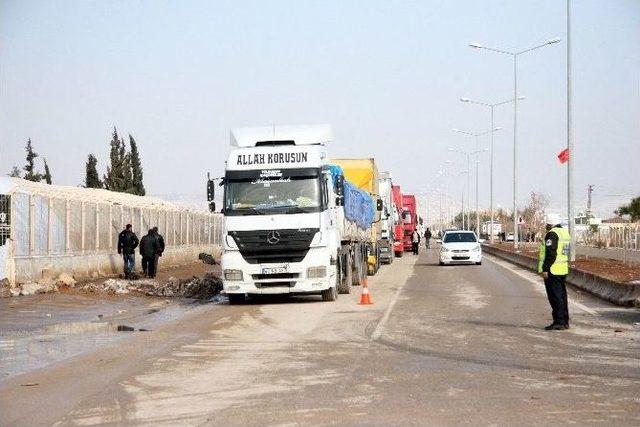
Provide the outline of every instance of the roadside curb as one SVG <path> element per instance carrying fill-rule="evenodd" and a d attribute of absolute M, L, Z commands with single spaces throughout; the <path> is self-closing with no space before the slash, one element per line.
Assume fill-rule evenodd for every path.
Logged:
<path fill-rule="evenodd" d="M 630 283 L 618 282 L 597 276 L 588 272 L 577 269 L 571 269 L 567 279 L 567 283 L 605 300 L 621 306 L 633 306 L 640 307 L 640 285 L 635 285 Z M 490 245 L 483 245 L 483 252 L 490 254 L 519 266 L 530 270 L 537 271 L 537 260 L 524 255 L 489 246 Z"/>

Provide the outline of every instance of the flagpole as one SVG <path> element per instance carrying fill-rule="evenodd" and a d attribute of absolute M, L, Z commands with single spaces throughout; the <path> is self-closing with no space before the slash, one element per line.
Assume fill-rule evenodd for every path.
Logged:
<path fill-rule="evenodd" d="M 571 69 L 571 0 L 567 0 L 566 4 L 567 10 L 567 93 L 567 146 L 568 154 L 567 177 L 567 207 L 569 231 L 571 240 L 569 259 L 573 262 L 576 258 L 576 239 L 574 222 L 573 191 L 573 167 L 575 156 L 573 149 L 572 105 L 572 92 Z"/>

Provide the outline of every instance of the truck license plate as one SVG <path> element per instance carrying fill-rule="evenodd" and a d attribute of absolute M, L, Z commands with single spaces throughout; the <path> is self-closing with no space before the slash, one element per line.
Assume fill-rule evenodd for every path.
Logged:
<path fill-rule="evenodd" d="M 282 265 L 284 266 L 272 267 L 262 267 L 262 274 L 274 274 L 287 273 L 289 269 L 289 265 Z"/>

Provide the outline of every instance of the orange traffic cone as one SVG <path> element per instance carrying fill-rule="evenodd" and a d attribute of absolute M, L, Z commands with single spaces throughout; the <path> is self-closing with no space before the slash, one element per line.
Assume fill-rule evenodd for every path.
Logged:
<path fill-rule="evenodd" d="M 362 284 L 362 289 L 361 296 L 359 304 L 362 305 L 369 305 L 373 304 L 373 303 L 371 299 L 368 287 L 367 279 L 365 278 Z"/>

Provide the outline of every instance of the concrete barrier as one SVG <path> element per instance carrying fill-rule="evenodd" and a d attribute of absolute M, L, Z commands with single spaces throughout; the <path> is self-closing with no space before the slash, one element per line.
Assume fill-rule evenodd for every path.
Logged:
<path fill-rule="evenodd" d="M 640 284 L 618 282 L 604 278 L 582 270 L 573 268 L 567 278 L 567 283 L 596 296 L 620 306 L 633 306 L 640 307 Z M 537 271 L 537 260 L 525 255 L 494 247 L 487 245 L 483 245 L 483 252 L 490 254 L 524 268 Z"/>

